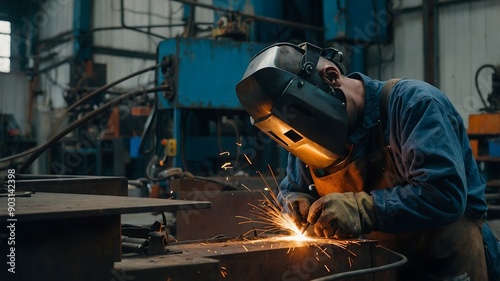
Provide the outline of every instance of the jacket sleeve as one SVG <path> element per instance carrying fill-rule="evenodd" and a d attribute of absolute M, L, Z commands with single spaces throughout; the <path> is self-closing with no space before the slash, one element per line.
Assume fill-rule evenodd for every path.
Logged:
<path fill-rule="evenodd" d="M 314 184 L 310 174 L 309 170 L 303 162 L 299 159 L 290 153 L 289 153 L 288 157 L 288 161 L 286 171 L 286 175 L 281 182 L 279 186 L 280 192 L 278 196 L 278 200 L 282 203 L 282 199 L 290 192 L 301 192 L 306 193 L 311 195 L 315 198 L 320 198 L 315 190 L 310 190 L 308 185 Z"/>
<path fill-rule="evenodd" d="M 413 89 L 424 93 L 415 93 L 406 105 L 395 105 L 391 110 L 389 128 L 390 142 L 395 158 L 396 166 L 406 179 L 407 184 L 394 186 L 393 188 L 371 191 L 376 208 L 377 230 L 392 233 L 420 230 L 426 228 L 431 228 L 454 222 L 460 219 L 465 212 L 467 193 L 466 175 L 464 165 L 461 130 L 464 130 L 463 122 L 446 98 L 436 97 L 425 92 L 432 92 L 432 89 Z"/>

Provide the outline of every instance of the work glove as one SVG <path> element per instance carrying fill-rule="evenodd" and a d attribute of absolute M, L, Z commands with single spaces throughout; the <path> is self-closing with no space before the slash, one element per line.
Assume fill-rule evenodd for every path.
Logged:
<path fill-rule="evenodd" d="M 306 223 L 308 213 L 310 205 L 316 200 L 310 195 L 305 193 L 299 192 L 290 192 L 283 196 L 283 203 L 284 213 L 288 215 L 293 221 L 296 225 L 300 227 L 301 225 Z"/>
<path fill-rule="evenodd" d="M 373 230 L 375 223 L 375 211 L 373 199 L 370 195 L 365 192 L 354 193 L 352 192 L 344 193 L 331 193 L 324 196 L 319 199 L 310 206 L 307 221 L 314 226 L 314 232 L 319 236 L 342 238 L 357 238 L 362 233 L 369 233 Z"/>

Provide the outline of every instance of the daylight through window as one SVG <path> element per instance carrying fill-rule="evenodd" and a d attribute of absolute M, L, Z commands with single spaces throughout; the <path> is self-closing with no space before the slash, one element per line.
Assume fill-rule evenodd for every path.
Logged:
<path fill-rule="evenodd" d="M 0 19 L 0 72 L 4 72 L 6 73 L 10 72 L 10 66 L 11 46 L 11 25 L 9 21 L 1 21 Z"/>

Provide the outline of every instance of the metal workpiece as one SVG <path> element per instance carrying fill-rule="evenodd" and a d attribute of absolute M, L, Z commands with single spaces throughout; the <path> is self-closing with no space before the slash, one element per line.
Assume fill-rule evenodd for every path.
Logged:
<path fill-rule="evenodd" d="M 0 262 L 7 265 L 7 261 L 15 261 L 16 280 L 71 280 L 75 281 L 98 280 L 112 280 L 117 273 L 113 271 L 113 265 L 122 259 L 121 230 L 121 215 L 130 213 L 153 212 L 170 212 L 178 210 L 197 210 L 211 207 L 210 201 L 201 202 L 116 196 L 37 192 L 28 197 L 15 197 L 15 210 L 9 208 L 9 197 L 0 197 L 0 252 L 5 253 L 12 253 L 11 257 L 4 255 L 0 258 Z M 150 241 L 157 242 L 155 254 L 163 252 L 164 244 L 163 235 Z M 13 280 L 5 274 L 11 274 L 4 269 L 0 274 L 0 280 Z M 36 190 L 36 182 L 32 185 Z"/>
<path fill-rule="evenodd" d="M 238 237 L 244 235 L 249 232 L 258 234 L 262 232 L 263 225 L 257 222 L 246 222 L 238 216 L 249 216 L 250 211 L 264 200 L 264 195 L 271 191 L 265 190 L 266 186 L 265 182 L 261 178 L 253 177 L 229 177 L 227 182 L 222 178 L 215 178 L 214 176 L 213 181 L 193 179 L 175 179 L 171 181 L 171 187 L 177 199 L 197 201 L 208 201 L 212 203 L 212 208 L 204 210 L 181 212 L 176 212 L 176 239 L 182 241 L 200 239 L 206 239 L 217 236 L 232 237 Z M 267 182 L 272 183 L 274 179 L 266 179 Z M 276 194 L 278 190 L 273 190 Z M 243 188 L 245 185 L 248 189 Z"/>
<path fill-rule="evenodd" d="M 193 241 L 185 243 L 173 243 L 169 246 L 169 250 L 175 250 L 178 254 L 169 255 L 125 257 L 121 262 L 115 264 L 115 270 L 123 272 L 137 280 L 236 280 L 240 281 L 251 280 L 362 280 L 395 280 L 397 268 L 407 262 L 405 257 L 378 245 L 376 241 L 366 240 L 338 240 L 319 238 L 311 238 L 304 241 L 294 241 L 294 236 L 275 236 L 266 238 L 253 240 L 199 241 Z"/>

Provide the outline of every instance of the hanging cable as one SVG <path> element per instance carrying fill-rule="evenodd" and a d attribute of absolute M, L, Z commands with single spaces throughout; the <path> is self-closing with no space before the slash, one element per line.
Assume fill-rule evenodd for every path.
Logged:
<path fill-rule="evenodd" d="M 492 68 L 495 73 L 497 70 L 495 66 L 491 64 L 487 64 L 482 66 L 476 71 L 475 78 L 475 85 L 480 98 L 484 106 L 484 109 L 482 110 L 488 111 L 490 110 L 490 106 L 488 106 L 479 87 L 479 80 L 478 82 L 479 75 L 482 70 L 486 68 Z"/>
<path fill-rule="evenodd" d="M 371 267 L 338 273 L 314 279 L 311 281 L 344 280 L 350 277 L 363 276 L 368 276 L 368 274 L 371 274 L 384 271 L 390 270 L 394 270 L 399 267 L 407 263 L 408 260 L 406 256 L 403 255 L 388 249 L 385 250 L 400 258 L 397 261 L 379 266 L 375 267 Z"/>
<path fill-rule="evenodd" d="M 72 124 L 55 136 L 53 137 L 44 144 L 38 147 L 34 153 L 28 158 L 18 170 L 18 173 L 24 173 L 26 170 L 32 163 L 35 160 L 48 148 L 59 140 L 67 134 L 85 123 L 96 116 L 102 113 L 106 110 L 127 99 L 133 98 L 136 96 L 159 91 L 165 90 L 169 87 L 165 86 L 161 86 L 148 89 L 138 90 L 127 93 L 122 95 L 115 99 L 88 113 L 81 118 L 72 123 Z"/>
<path fill-rule="evenodd" d="M 154 66 L 149 67 L 138 71 L 133 73 L 114 81 L 107 84 L 93 91 L 83 98 L 79 100 L 69 107 L 66 110 L 56 121 L 54 126 L 58 127 L 61 122 L 65 119 L 66 114 L 74 109 L 80 105 L 84 102 L 96 95 L 101 93 L 118 84 L 124 81 L 136 76 L 155 69 L 164 65 L 165 61 Z M 0 163 L 10 161 L 30 154 L 40 148 L 40 146 L 36 146 L 38 147 L 31 148 L 27 150 L 20 153 L 3 158 L 0 159 Z"/>
<path fill-rule="evenodd" d="M 139 75 L 144 73 L 155 69 L 164 65 L 164 61 L 154 66 L 142 69 L 112 82 L 98 88 L 76 102 L 67 108 L 64 112 L 54 123 L 54 127 L 57 128 L 60 126 L 61 122 L 67 119 L 67 114 L 88 100 L 97 95 L 122 82 Z"/>

